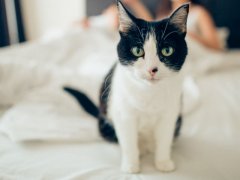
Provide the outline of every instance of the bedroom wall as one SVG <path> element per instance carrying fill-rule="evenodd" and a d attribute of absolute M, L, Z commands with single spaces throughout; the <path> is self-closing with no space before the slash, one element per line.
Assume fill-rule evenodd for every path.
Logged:
<path fill-rule="evenodd" d="M 24 25 L 25 23 L 26 34 L 27 40 L 32 40 L 37 39 L 49 32 L 54 32 L 60 29 L 68 27 L 73 22 L 78 19 L 79 19 L 85 15 L 85 0 L 70 0 L 72 1 L 66 0 L 22 0 L 23 15 Z"/>

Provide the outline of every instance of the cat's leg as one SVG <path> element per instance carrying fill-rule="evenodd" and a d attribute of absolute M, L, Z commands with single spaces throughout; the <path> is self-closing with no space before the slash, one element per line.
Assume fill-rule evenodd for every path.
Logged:
<path fill-rule="evenodd" d="M 130 173 L 137 173 L 140 171 L 139 156 L 138 138 L 137 119 L 133 117 L 127 116 L 126 117 L 127 112 L 124 112 L 125 115 L 120 115 L 115 119 L 114 123 L 122 153 L 122 163 L 121 168 L 123 172 Z"/>
<path fill-rule="evenodd" d="M 171 149 L 173 138 L 173 136 L 175 128 L 176 120 L 178 116 L 178 112 L 176 111 L 175 113 L 171 112 L 170 114 L 170 112 L 164 115 L 164 117 L 160 120 L 158 122 L 155 129 L 156 148 L 155 153 L 155 164 L 157 169 L 163 172 L 167 172 L 172 171 L 175 169 L 175 165 L 171 158 Z"/>

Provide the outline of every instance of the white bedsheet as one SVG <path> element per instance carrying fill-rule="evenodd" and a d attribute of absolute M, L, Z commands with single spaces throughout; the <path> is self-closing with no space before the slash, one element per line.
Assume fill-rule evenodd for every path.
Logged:
<path fill-rule="evenodd" d="M 239 57 L 240 52 L 234 52 L 223 54 L 204 54 L 204 63 L 196 59 L 200 56 L 190 54 L 190 58 L 195 56 L 195 65 L 189 67 L 194 74 L 201 93 L 200 104 L 195 111 L 184 117 L 184 124 L 180 138 L 174 143 L 173 158 L 176 162 L 178 168 L 175 172 L 168 174 L 157 172 L 153 165 L 152 155 L 145 156 L 142 161 L 142 173 L 137 175 L 127 175 L 120 172 L 120 153 L 118 145 L 110 144 L 101 140 L 97 132 L 96 121 L 85 113 L 72 98 L 61 91 L 61 85 L 67 84 L 80 88 L 89 94 L 97 103 L 97 94 L 102 78 L 116 58 L 114 41 L 105 34 L 100 34 L 92 31 L 85 33 L 73 31 L 54 41 L 31 44 L 0 51 L 0 90 L 1 106 L 11 106 L 0 121 L 0 128 L 2 132 L 0 136 L 0 179 L 94 179 L 98 180 L 127 179 L 164 179 L 168 180 L 207 179 L 219 180 L 224 179 L 238 180 L 240 176 L 239 168 L 240 164 L 240 93 L 240 73 L 239 68 L 232 65 L 218 65 L 220 60 L 227 58 L 231 59 L 235 64 Z M 217 71 L 206 74 L 210 67 L 205 64 L 207 57 L 216 59 L 210 63 Z M 194 50 L 199 53 L 205 50 L 193 44 Z"/>

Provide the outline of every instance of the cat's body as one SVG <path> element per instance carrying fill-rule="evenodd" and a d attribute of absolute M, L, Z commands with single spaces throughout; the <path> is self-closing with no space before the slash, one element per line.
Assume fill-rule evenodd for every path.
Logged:
<path fill-rule="evenodd" d="M 136 18 L 128 12 L 120 2 L 118 2 L 120 18 L 120 27 L 119 27 L 121 38 L 118 47 L 119 62 L 111 69 L 104 81 L 100 95 L 100 108 L 96 107 L 89 98 L 82 93 L 69 88 L 64 89 L 76 97 L 79 102 L 84 108 L 88 112 L 99 119 L 99 128 L 100 132 L 105 139 L 114 142 L 119 142 L 122 152 L 122 169 L 124 172 L 135 173 L 140 171 L 140 153 L 149 151 L 155 153 L 155 164 L 158 169 L 165 172 L 174 170 L 175 166 L 171 158 L 171 148 L 173 137 L 178 134 L 181 123 L 181 118 L 179 118 L 181 107 L 182 79 L 180 71 L 187 55 L 187 47 L 184 39 L 186 34 L 186 22 L 189 5 L 184 5 L 174 12 L 170 18 L 157 22 L 148 22 Z"/>
<path fill-rule="evenodd" d="M 108 118 L 113 121 L 113 125 L 119 123 L 119 118 L 120 120 L 122 115 L 123 121 L 126 120 L 125 124 L 128 125 L 130 121 L 136 121 L 136 130 L 139 136 L 139 146 L 143 145 L 141 149 L 142 152 L 148 151 L 152 152 L 155 150 L 154 146 L 155 140 L 154 134 L 155 129 L 165 115 L 169 114 L 173 114 L 172 125 L 175 129 L 175 124 L 180 113 L 181 95 L 182 82 L 180 74 L 174 78 L 162 80 L 161 82 L 153 85 L 144 85 L 136 80 L 129 74 L 125 72 L 124 73 L 125 69 L 118 65 L 115 70 L 113 77 L 110 94 L 109 95 L 108 106 L 107 110 L 108 114 Z M 125 128 L 118 131 L 125 131 L 126 135 L 128 133 Z"/>

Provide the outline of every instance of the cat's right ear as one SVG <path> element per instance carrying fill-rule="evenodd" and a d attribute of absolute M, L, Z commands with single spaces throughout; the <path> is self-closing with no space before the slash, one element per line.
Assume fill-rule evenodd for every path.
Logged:
<path fill-rule="evenodd" d="M 129 28 L 134 25 L 133 18 L 134 18 L 132 14 L 124 7 L 123 3 L 119 0 L 117 0 L 117 4 L 119 17 L 119 31 L 122 32 L 126 32 L 124 33 L 128 32 Z"/>
<path fill-rule="evenodd" d="M 187 30 L 187 21 L 189 10 L 189 8 L 190 4 L 188 3 L 186 4 L 184 4 L 174 11 L 170 17 L 170 23 L 174 24 L 179 30 L 181 34 L 182 33 L 185 34 Z"/>

